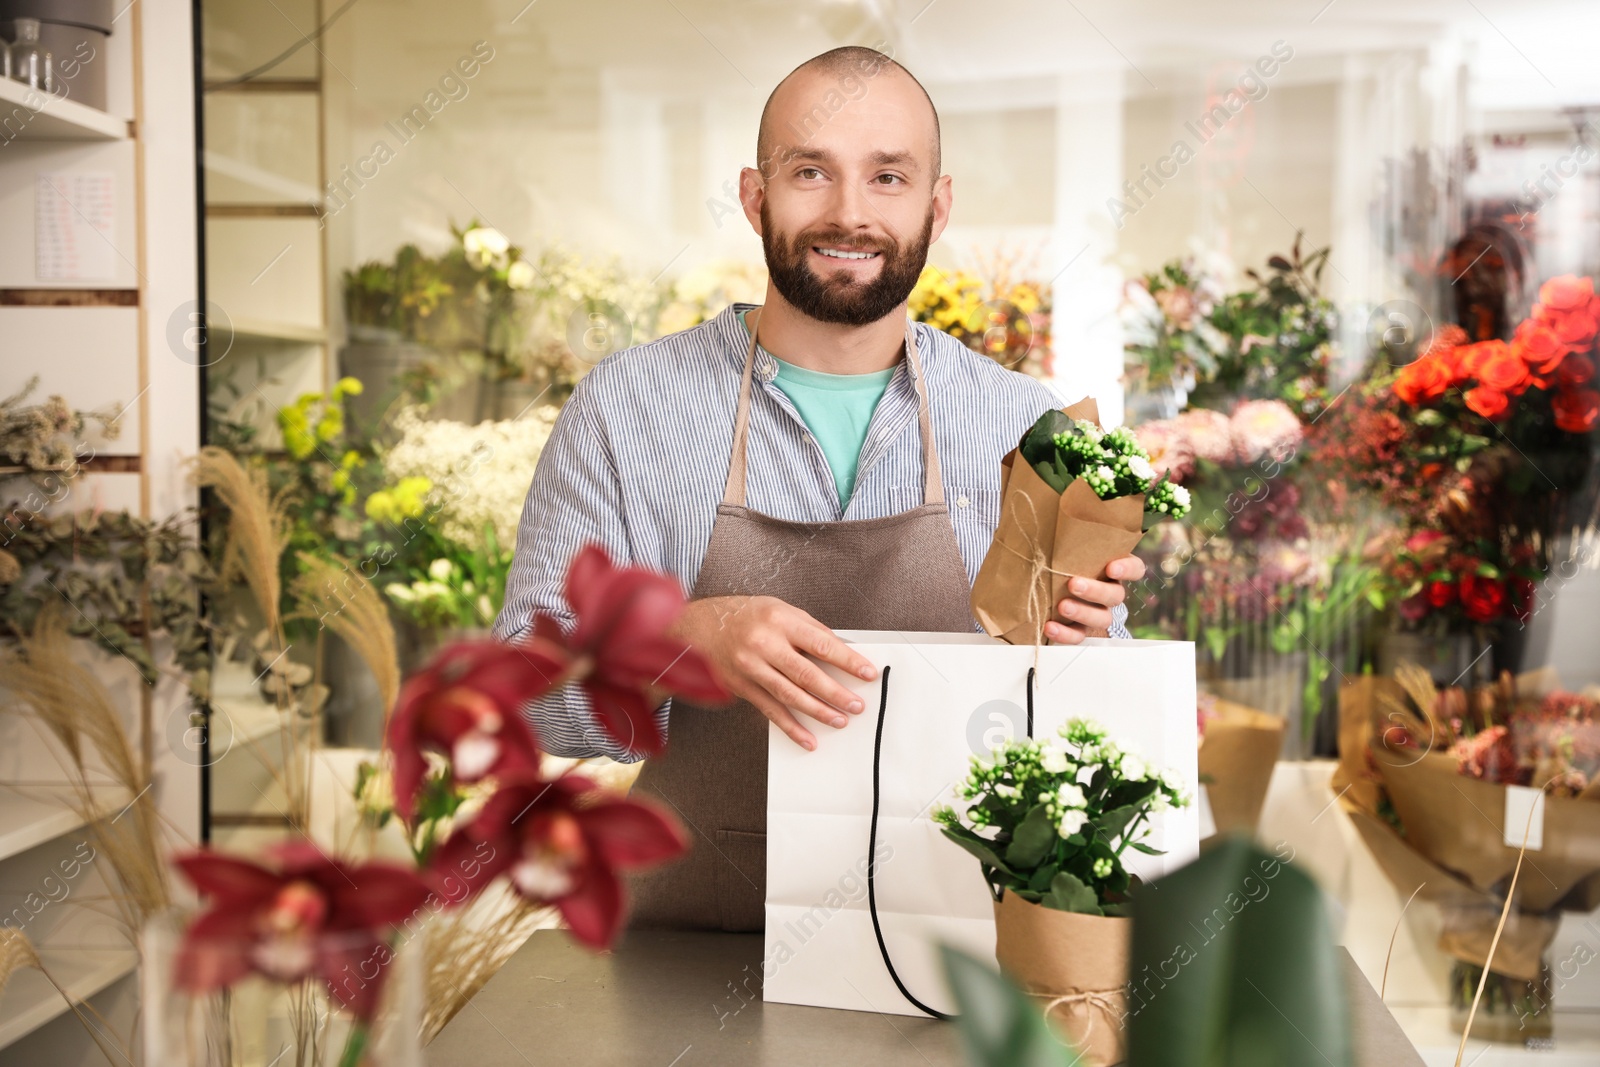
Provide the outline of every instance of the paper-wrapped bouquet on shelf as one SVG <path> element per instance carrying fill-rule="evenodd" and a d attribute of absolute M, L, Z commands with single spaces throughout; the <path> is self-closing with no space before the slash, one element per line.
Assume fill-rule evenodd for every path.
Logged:
<path fill-rule="evenodd" d="M 1345 687 L 1341 695 L 1340 760 L 1331 784 L 1383 871 L 1402 894 L 1416 893 L 1439 906 L 1443 921 L 1438 947 L 1455 961 L 1451 984 L 1452 1024 L 1463 1030 L 1484 969 L 1490 972 L 1471 1030 L 1475 1038 L 1521 1042 L 1552 1033 L 1550 970 L 1545 958 L 1563 910 L 1591 911 L 1600 897 L 1600 700 L 1560 690 L 1549 678 L 1504 676 L 1496 685 L 1473 691 L 1435 687 L 1425 668 L 1401 663 L 1393 677 L 1364 677 Z M 1512 904 L 1499 928 L 1507 897 Z"/>
<path fill-rule="evenodd" d="M 972 612 L 988 634 L 1015 644 L 1038 644 L 1071 575 L 1105 580 L 1107 563 L 1128 554 L 1142 537 L 1146 516 L 1180 518 L 1190 509 L 1188 491 L 1154 472 L 1149 455 L 1127 428 L 1101 429 L 1096 402 L 1091 397 L 1066 408 L 1045 412 L 1003 460 L 1001 513 L 993 540 L 972 588 Z"/>

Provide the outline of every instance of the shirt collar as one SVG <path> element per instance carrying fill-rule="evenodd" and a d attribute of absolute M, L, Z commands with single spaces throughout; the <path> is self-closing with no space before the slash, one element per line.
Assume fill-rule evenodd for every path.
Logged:
<path fill-rule="evenodd" d="M 740 313 L 761 306 L 757 304 L 734 302 L 717 316 L 722 320 L 725 347 L 737 371 L 742 373 L 745 355 L 749 344 L 750 336 Z M 758 343 L 753 370 L 755 378 L 769 384 L 777 377 L 778 367 L 775 357 Z M 924 329 L 922 324 L 911 322 L 911 329 L 915 330 L 919 359 L 926 373 L 931 347 L 931 331 Z M 914 377 L 909 362 L 903 356 L 895 365 L 897 379 L 902 377 L 914 387 Z"/>

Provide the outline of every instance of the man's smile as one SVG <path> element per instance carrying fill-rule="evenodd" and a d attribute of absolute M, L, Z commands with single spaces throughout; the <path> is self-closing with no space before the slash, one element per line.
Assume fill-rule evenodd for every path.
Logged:
<path fill-rule="evenodd" d="M 882 252 L 871 250 L 856 250 L 846 249 L 829 246 L 813 246 L 812 251 L 827 257 L 843 260 L 869 260 L 878 258 Z"/>

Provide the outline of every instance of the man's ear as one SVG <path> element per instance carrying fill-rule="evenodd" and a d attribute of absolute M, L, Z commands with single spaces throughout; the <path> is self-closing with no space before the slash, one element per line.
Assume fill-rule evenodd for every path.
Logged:
<path fill-rule="evenodd" d="M 761 172 L 754 168 L 746 167 L 741 169 L 739 192 L 744 214 L 757 235 L 762 235 L 761 210 L 765 195 L 765 185 Z"/>
<path fill-rule="evenodd" d="M 932 199 L 933 219 L 929 240 L 930 244 L 938 240 L 947 224 L 953 204 L 953 181 L 951 176 L 947 174 L 940 176 L 935 180 Z"/>

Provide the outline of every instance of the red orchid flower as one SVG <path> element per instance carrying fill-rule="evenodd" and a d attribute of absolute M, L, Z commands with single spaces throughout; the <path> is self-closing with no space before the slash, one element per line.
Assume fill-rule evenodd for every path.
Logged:
<path fill-rule="evenodd" d="M 540 755 L 532 730 L 519 713 L 519 706 L 551 690 L 569 665 L 566 653 L 559 647 L 536 637 L 513 644 L 492 640 L 464 641 L 450 644 L 403 684 L 387 733 L 387 744 L 393 754 L 393 775 L 396 813 L 409 823 L 426 770 L 425 750 L 439 751 L 449 758 L 454 781 L 464 784 L 519 771 L 538 771 Z"/>
<path fill-rule="evenodd" d="M 619 871 L 656 864 L 683 854 L 689 840 L 677 821 L 652 805 L 612 795 L 581 775 L 568 773 L 550 781 L 531 776 L 504 782 L 473 821 L 457 828 L 435 854 L 429 868 L 440 882 L 459 876 L 474 894 L 502 873 L 508 873 L 512 887 L 527 900 L 558 906 L 575 939 L 597 950 L 611 945 L 622 927 L 625 910 Z"/>
<path fill-rule="evenodd" d="M 687 603 L 676 580 L 641 566 L 615 567 L 602 547 L 591 544 L 580 551 L 569 566 L 563 593 L 577 620 L 570 634 L 563 636 L 553 619 L 541 616 L 535 622 L 535 636 L 563 647 L 574 661 L 573 673 L 592 702 L 599 725 L 612 738 L 636 752 L 655 756 L 666 744 L 653 715 L 662 691 L 706 703 L 724 703 L 732 697 L 718 682 L 705 658 L 683 641 L 667 634 L 668 629 L 681 615 Z"/>
<path fill-rule="evenodd" d="M 188 925 L 177 953 L 175 976 L 178 987 L 190 993 L 206 993 L 232 985 L 252 972 L 286 984 L 314 975 L 326 982 L 332 995 L 358 1019 L 369 1022 L 378 1006 L 385 966 L 392 957 L 387 939 L 389 931 L 422 906 L 432 892 L 428 883 L 414 871 L 381 861 L 353 867 L 330 858 L 309 840 L 299 840 L 274 848 L 275 869 L 206 850 L 177 857 L 174 862 L 211 906 Z"/>

